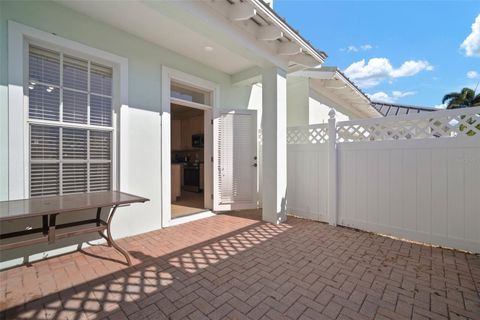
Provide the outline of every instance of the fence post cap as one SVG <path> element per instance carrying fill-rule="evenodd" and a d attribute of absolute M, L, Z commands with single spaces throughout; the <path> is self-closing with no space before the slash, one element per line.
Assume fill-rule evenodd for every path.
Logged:
<path fill-rule="evenodd" d="M 334 108 L 330 108 L 328 115 L 329 115 L 330 119 L 334 119 L 336 114 L 336 112 Z"/>

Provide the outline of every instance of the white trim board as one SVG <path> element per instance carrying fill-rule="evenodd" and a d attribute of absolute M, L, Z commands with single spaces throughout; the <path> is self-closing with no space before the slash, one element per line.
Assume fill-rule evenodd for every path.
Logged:
<path fill-rule="evenodd" d="M 204 211 L 189 215 L 176 218 L 172 219 L 171 220 L 168 226 L 173 226 L 181 224 L 198 220 L 203 219 L 209 217 L 215 216 L 216 214 L 209 210 L 205 210 L 207 211 Z"/>
<path fill-rule="evenodd" d="M 178 220 L 179 218 L 171 219 L 171 115 L 171 104 L 172 100 L 171 93 L 171 81 L 182 83 L 192 87 L 204 90 L 211 91 L 213 95 L 211 108 L 204 108 L 206 105 L 197 104 L 188 106 L 205 110 L 204 123 L 204 135 L 206 143 L 204 150 L 204 169 L 205 185 L 204 192 L 206 208 L 212 208 L 212 200 L 208 195 L 213 194 L 213 166 L 209 158 L 213 155 L 213 132 L 211 124 L 214 110 L 219 108 L 219 94 L 220 88 L 218 84 L 162 65 L 161 72 L 162 76 L 161 95 L 162 99 L 161 132 L 161 179 L 162 183 L 161 194 L 161 227 L 167 227 L 172 225 L 172 221 L 177 220 L 174 224 L 191 221 L 187 219 Z"/>
<path fill-rule="evenodd" d="M 177 98 L 171 97 L 170 100 L 171 104 L 175 104 L 183 106 L 201 110 L 211 110 L 212 108 L 211 106 L 194 102 L 184 100 Z"/>
<path fill-rule="evenodd" d="M 119 130 L 120 140 L 122 144 L 121 149 L 118 144 L 117 137 L 113 137 L 113 142 L 120 150 L 113 155 L 113 186 L 119 188 L 124 191 L 128 191 L 128 187 L 125 181 L 121 181 L 120 177 L 126 176 L 126 163 L 128 147 L 128 120 L 128 60 L 123 57 L 101 50 L 40 30 L 12 21 L 8 21 L 8 84 L 9 142 L 8 151 L 9 157 L 8 194 L 8 200 L 27 198 L 28 194 L 26 180 L 28 176 L 28 152 L 25 142 L 27 137 L 26 122 L 27 117 L 24 97 L 25 63 L 25 52 L 29 41 L 81 55 L 90 57 L 111 64 L 118 76 L 118 83 L 113 84 L 120 90 L 115 95 L 113 103 L 116 113 L 112 119 Z M 121 161 L 123 166 L 118 166 Z M 17 146 L 25 146 L 20 148 Z"/>

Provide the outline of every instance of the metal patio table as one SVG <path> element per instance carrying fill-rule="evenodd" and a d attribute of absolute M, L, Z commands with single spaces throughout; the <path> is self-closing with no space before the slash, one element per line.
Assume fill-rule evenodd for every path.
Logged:
<path fill-rule="evenodd" d="M 103 192 L 95 192 L 57 196 L 50 196 L 0 202 L 0 222 L 1 226 L 0 241 L 0 250 L 4 250 L 44 243 L 53 243 L 57 240 L 76 236 L 87 233 L 98 232 L 107 242 L 109 246 L 114 248 L 124 256 L 129 266 L 132 262 L 127 251 L 119 246 L 113 239 L 111 233 L 111 222 L 118 207 L 127 206 L 133 203 L 143 203 L 150 200 L 149 199 L 118 191 L 107 191 Z M 5 223 L 23 219 L 36 218 L 42 218 L 41 227 L 37 228 L 29 228 L 24 230 L 4 233 L 6 227 Z M 75 212 L 89 209 L 96 209 L 96 217 L 84 218 L 72 222 L 57 224 L 57 217 L 67 215 L 73 217 Z M 101 218 L 102 208 L 110 208 L 106 221 Z"/>

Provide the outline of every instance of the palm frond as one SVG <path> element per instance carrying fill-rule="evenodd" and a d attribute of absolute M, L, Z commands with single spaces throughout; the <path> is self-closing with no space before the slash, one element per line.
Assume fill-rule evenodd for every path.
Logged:
<path fill-rule="evenodd" d="M 480 99 L 477 97 L 480 95 L 476 95 L 475 90 L 465 87 L 459 92 L 452 92 L 447 94 L 443 96 L 442 103 L 447 102 L 447 109 L 453 109 L 469 107 L 476 106 L 480 105 Z"/>
<path fill-rule="evenodd" d="M 456 98 L 460 96 L 460 94 L 456 92 L 452 92 L 450 93 L 449 93 L 445 95 L 444 96 L 442 100 L 442 103 L 444 103 L 448 100 L 451 100 Z"/>

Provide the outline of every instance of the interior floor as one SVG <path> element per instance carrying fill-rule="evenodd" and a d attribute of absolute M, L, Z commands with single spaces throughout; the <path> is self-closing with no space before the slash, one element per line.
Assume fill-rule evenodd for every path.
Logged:
<path fill-rule="evenodd" d="M 180 196 L 176 202 L 172 202 L 171 211 L 171 215 L 172 219 L 205 211 L 204 206 L 204 196 L 203 192 L 198 193 L 196 192 L 191 192 L 182 190 Z"/>

